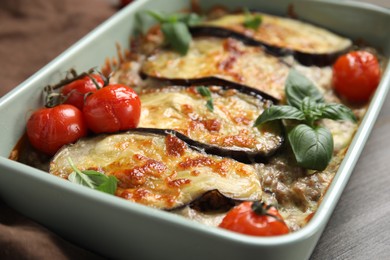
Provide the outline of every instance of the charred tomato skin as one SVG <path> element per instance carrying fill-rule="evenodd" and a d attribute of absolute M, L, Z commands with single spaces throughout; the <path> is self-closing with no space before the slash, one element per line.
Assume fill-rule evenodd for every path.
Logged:
<path fill-rule="evenodd" d="M 68 84 L 64 86 L 61 90 L 61 94 L 67 97 L 66 98 L 64 103 L 73 105 L 82 110 L 84 105 L 85 96 L 87 93 L 91 93 L 95 92 L 100 88 L 104 86 L 104 81 L 100 75 L 96 74 L 91 74 L 93 75 L 83 77 L 83 78 L 75 80 Z M 98 85 L 95 84 L 91 78 L 93 78 Z"/>
<path fill-rule="evenodd" d="M 121 84 L 113 84 L 99 90 L 87 97 L 83 110 L 84 115 L 88 128 L 95 133 L 111 133 L 136 128 L 139 122 L 141 110 L 141 102 L 139 97 L 131 88 Z"/>
<path fill-rule="evenodd" d="M 339 57 L 333 66 L 333 87 L 338 94 L 347 100 L 354 103 L 363 103 L 368 101 L 378 86 L 381 72 L 379 63 L 375 55 L 367 51 L 361 50 L 359 51 L 353 51 Z"/>
<path fill-rule="evenodd" d="M 52 108 L 43 108 L 39 109 L 32 114 L 27 123 L 27 136 L 32 146 L 38 150 L 48 155 L 53 155 L 64 145 L 74 142 L 87 135 L 87 127 L 82 112 L 75 106 L 66 104 L 62 104 Z"/>
<path fill-rule="evenodd" d="M 269 207 L 268 209 L 266 205 L 262 205 L 262 206 L 267 214 L 260 214 L 254 211 L 252 207 L 253 202 L 243 202 L 229 211 L 220 224 L 219 227 L 232 231 L 248 235 L 255 236 L 274 236 L 281 235 L 289 233 L 289 229 L 283 220 L 282 216 L 279 213 L 275 207 Z"/>

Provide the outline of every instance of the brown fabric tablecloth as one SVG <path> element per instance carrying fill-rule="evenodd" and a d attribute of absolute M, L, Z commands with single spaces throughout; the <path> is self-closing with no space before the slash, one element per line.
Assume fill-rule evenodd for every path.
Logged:
<path fill-rule="evenodd" d="M 26 79 L 94 28 L 116 12 L 116 8 L 107 1 L 98 0 L 0 0 L 0 97 Z M 97 255 L 80 248 L 64 240 L 40 225 L 23 216 L 0 201 L 0 259 L 101 259 Z"/>

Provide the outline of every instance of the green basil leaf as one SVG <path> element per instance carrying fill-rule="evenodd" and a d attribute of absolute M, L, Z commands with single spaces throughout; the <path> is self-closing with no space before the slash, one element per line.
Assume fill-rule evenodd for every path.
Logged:
<path fill-rule="evenodd" d="M 105 192 L 111 194 L 115 194 L 117 186 L 117 181 L 116 177 L 112 176 L 107 176 L 104 174 L 96 171 L 90 170 L 81 171 L 75 166 L 70 158 L 68 158 L 68 161 L 74 171 L 68 176 L 68 180 L 74 183 L 89 187 L 90 188 Z"/>
<path fill-rule="evenodd" d="M 68 175 L 68 180 L 74 183 L 91 188 L 95 189 L 95 186 L 92 180 L 86 176 L 84 176 L 81 174 L 79 174 L 75 171 Z"/>
<path fill-rule="evenodd" d="M 247 17 L 246 16 L 244 23 L 243 22 L 244 27 L 251 29 L 256 30 L 258 29 L 262 22 L 262 17 L 259 15 L 252 15 Z"/>
<path fill-rule="evenodd" d="M 199 24 L 203 19 L 204 18 L 200 16 L 195 13 L 183 13 L 171 14 L 169 15 L 158 12 L 152 11 L 147 11 L 147 15 L 148 14 L 160 23 L 167 23 L 182 22 L 188 26 L 193 26 Z"/>
<path fill-rule="evenodd" d="M 161 29 L 164 35 L 166 42 L 176 51 L 182 55 L 185 55 L 188 51 L 191 40 L 192 42 L 192 37 L 189 31 L 187 26 L 182 22 L 167 22 L 169 23 L 164 23 L 161 25 Z"/>
<path fill-rule="evenodd" d="M 96 171 L 90 170 L 86 170 L 84 171 L 80 171 L 84 174 L 88 176 L 91 181 L 92 181 L 95 186 L 98 186 L 107 181 L 108 178 L 109 177 L 104 174 Z"/>
<path fill-rule="evenodd" d="M 294 154 L 296 159 L 299 166 L 309 169 L 316 170 L 324 170 L 327 166 L 332 158 L 333 150 L 333 139 L 331 134 L 329 130 L 325 128 L 321 127 L 312 128 L 304 124 L 300 124 L 292 129 L 288 134 L 288 138 Z"/>
<path fill-rule="evenodd" d="M 185 55 L 188 51 L 191 40 L 192 42 L 192 37 L 189 31 L 188 27 L 193 26 L 199 23 L 203 19 L 195 13 L 180 13 L 171 15 L 167 15 L 157 12 L 151 11 L 146 12 L 155 19 L 161 24 L 161 29 L 165 38 L 166 43 L 172 47 L 176 51 L 182 55 Z"/>
<path fill-rule="evenodd" d="M 331 104 L 326 104 L 321 108 L 321 112 L 322 112 L 321 118 L 325 118 L 335 120 L 343 120 L 350 121 L 356 123 L 357 119 L 352 110 L 342 104 L 330 103 Z"/>
<path fill-rule="evenodd" d="M 203 18 L 195 13 L 191 13 L 187 14 L 185 13 L 183 14 L 178 14 L 178 21 L 180 21 L 187 25 L 188 26 L 194 26 L 200 23 L 203 19 Z"/>
<path fill-rule="evenodd" d="M 152 11 L 148 11 L 146 12 L 156 20 L 161 23 L 167 22 L 169 21 L 169 17 L 166 15 L 158 12 Z"/>
<path fill-rule="evenodd" d="M 305 97 L 301 103 L 300 105 L 300 109 L 303 113 L 305 115 L 306 121 L 308 125 L 313 126 L 315 121 L 322 118 L 322 110 L 325 105 L 325 103 L 317 103 L 316 101 L 309 97 Z"/>
<path fill-rule="evenodd" d="M 116 177 L 112 176 L 108 176 L 102 173 L 95 171 L 90 170 L 86 170 L 81 172 L 86 175 L 87 175 L 89 179 L 93 182 L 94 186 L 94 189 L 110 194 L 115 194 L 115 193 L 117 186 L 117 181 Z"/>
<path fill-rule="evenodd" d="M 256 127 L 266 122 L 283 119 L 290 119 L 299 120 L 301 121 L 305 119 L 305 117 L 303 113 L 298 109 L 294 107 L 285 105 L 286 106 L 272 106 L 263 111 L 263 113 L 259 115 L 254 124 L 255 128 Z"/>
<path fill-rule="evenodd" d="M 213 101 L 211 93 L 209 89 L 203 86 L 199 86 L 201 87 L 197 87 L 197 92 L 204 97 L 208 98 L 207 99 L 206 107 L 212 112 L 214 111 Z"/>
<path fill-rule="evenodd" d="M 117 184 L 118 180 L 113 176 L 108 176 L 106 181 L 97 186 L 96 189 L 103 192 L 114 195 L 117 188 Z"/>
<path fill-rule="evenodd" d="M 197 87 L 197 92 L 204 97 L 212 98 L 211 97 L 211 93 L 209 89 L 204 86 L 199 86 L 201 87 Z"/>
<path fill-rule="evenodd" d="M 245 16 L 244 21 L 243 23 L 244 27 L 255 30 L 257 30 L 259 26 L 260 26 L 262 22 L 262 18 L 261 15 L 256 14 L 252 14 L 249 10 L 250 9 L 246 8 L 244 10 Z"/>
<path fill-rule="evenodd" d="M 324 102 L 323 96 L 317 88 L 311 81 L 294 69 L 290 69 L 285 85 L 285 89 L 287 101 L 288 104 L 297 108 L 299 108 L 302 101 L 305 97 L 309 97 L 315 101 L 320 103 Z"/>
<path fill-rule="evenodd" d="M 325 105 L 324 103 L 318 103 L 313 99 L 309 97 L 304 97 L 300 104 L 300 110 L 305 114 L 310 112 L 313 110 L 317 110 Z"/>
<path fill-rule="evenodd" d="M 207 107 L 209 111 L 213 112 L 214 110 L 213 102 L 212 99 L 209 99 L 208 101 L 207 99 L 206 106 Z"/>

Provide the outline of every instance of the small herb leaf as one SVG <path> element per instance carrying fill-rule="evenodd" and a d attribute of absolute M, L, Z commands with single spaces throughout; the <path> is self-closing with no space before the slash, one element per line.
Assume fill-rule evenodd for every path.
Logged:
<path fill-rule="evenodd" d="M 104 174 L 96 171 L 90 170 L 81 171 L 75 166 L 70 158 L 68 158 L 68 162 L 74 171 L 68 176 L 68 180 L 74 183 L 78 184 L 110 194 L 115 194 L 117 186 L 117 179 L 113 176 L 107 176 Z"/>
<path fill-rule="evenodd" d="M 212 112 L 214 111 L 213 101 L 211 93 L 209 89 L 203 86 L 199 87 L 197 87 L 197 92 L 204 97 L 208 98 L 207 99 L 206 107 Z"/>
<path fill-rule="evenodd" d="M 203 18 L 198 15 L 194 13 L 190 13 L 188 14 L 178 14 L 178 20 L 182 22 L 188 26 L 190 26 L 188 27 L 194 26 L 200 23 L 203 19 Z"/>
<path fill-rule="evenodd" d="M 211 98 L 211 93 L 209 89 L 203 86 L 199 86 L 201 87 L 197 87 L 197 92 L 204 97 Z"/>
<path fill-rule="evenodd" d="M 245 27 L 249 29 L 257 30 L 261 24 L 262 23 L 262 19 L 261 15 L 257 14 L 254 14 L 250 12 L 246 7 L 244 10 L 245 16 L 243 24 L 244 26 Z"/>
<path fill-rule="evenodd" d="M 244 22 L 244 25 L 245 27 L 250 29 L 257 30 L 260 25 L 262 21 L 262 20 L 261 16 L 257 15 L 256 15 L 252 17 L 248 19 L 247 18 Z"/>
<path fill-rule="evenodd" d="M 322 95 L 316 87 L 311 81 L 294 69 L 290 69 L 286 82 L 285 90 L 286 94 L 287 102 L 290 105 L 299 108 L 302 101 L 305 97 L 309 97 L 315 101 L 320 103 L 324 102 Z"/>
<path fill-rule="evenodd" d="M 165 37 L 166 42 L 176 51 L 182 55 L 185 55 L 188 51 L 191 40 L 192 42 L 192 37 L 189 31 L 187 26 L 182 22 L 167 22 L 169 23 L 164 23 L 161 25 L 161 29 Z"/>
<path fill-rule="evenodd" d="M 305 119 L 305 116 L 303 112 L 296 108 L 291 106 L 272 106 L 263 111 L 263 112 L 256 120 L 254 126 L 256 127 L 266 122 L 283 119 L 288 119 L 299 120 L 301 121 Z"/>
<path fill-rule="evenodd" d="M 321 109 L 322 111 L 322 118 L 326 118 L 334 120 L 343 120 L 350 121 L 356 123 L 357 119 L 352 110 L 341 104 L 332 103 L 328 104 L 325 104 L 323 108 Z"/>
<path fill-rule="evenodd" d="M 306 121 L 308 125 L 313 126 L 315 121 L 322 118 L 322 109 L 325 105 L 325 103 L 319 103 L 315 102 L 312 98 L 308 97 L 305 97 L 301 103 L 300 105 L 301 105 L 300 109 L 303 113 L 305 115 Z"/>
<path fill-rule="evenodd" d="M 161 29 L 165 39 L 166 43 L 170 46 L 176 51 L 182 55 L 185 55 L 188 51 L 191 40 L 192 42 L 192 37 L 189 31 L 188 27 L 193 26 L 199 23 L 203 19 L 195 13 L 183 13 L 168 15 L 152 11 L 146 12 L 161 24 Z"/>
<path fill-rule="evenodd" d="M 90 188 L 94 188 L 94 185 L 92 181 L 88 178 L 83 177 L 75 171 L 68 176 L 68 180 L 74 183 L 89 187 Z"/>
<path fill-rule="evenodd" d="M 107 181 L 107 176 L 99 172 L 91 170 L 84 170 L 86 171 L 82 171 L 82 173 L 88 176 L 91 181 L 92 181 L 95 186 L 98 186 L 102 184 Z"/>
<path fill-rule="evenodd" d="M 309 126 L 304 124 L 300 124 L 292 129 L 288 134 L 288 138 L 292 148 L 294 154 L 296 159 L 299 166 L 309 169 L 316 170 L 324 170 L 327 166 L 332 158 L 333 148 L 333 139 L 331 134 L 329 130 L 325 128 L 321 127 L 312 128 Z"/>
<path fill-rule="evenodd" d="M 156 20 L 161 23 L 167 22 L 168 20 L 167 16 L 161 13 L 153 11 L 148 11 L 146 12 Z"/>
<path fill-rule="evenodd" d="M 96 189 L 103 192 L 110 194 L 115 194 L 115 192 L 117 188 L 117 181 L 116 177 L 112 176 L 108 176 L 107 180 L 99 185 Z"/>
<path fill-rule="evenodd" d="M 209 99 L 208 101 L 207 99 L 206 106 L 207 107 L 209 111 L 213 112 L 214 111 L 214 107 L 213 104 L 212 99 Z"/>
<path fill-rule="evenodd" d="M 147 15 L 148 14 L 160 23 L 181 22 L 189 26 L 193 26 L 200 23 L 201 22 L 203 18 L 198 15 L 195 13 L 184 13 L 170 14 L 168 15 L 163 13 L 152 11 L 147 11 Z"/>

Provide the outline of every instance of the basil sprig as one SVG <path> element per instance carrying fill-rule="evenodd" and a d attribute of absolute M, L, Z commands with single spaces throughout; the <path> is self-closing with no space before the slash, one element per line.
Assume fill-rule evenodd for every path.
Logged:
<path fill-rule="evenodd" d="M 272 106 L 265 110 L 256 120 L 254 126 L 256 127 L 262 124 L 270 121 L 287 119 L 299 121 L 300 123 L 288 131 L 288 139 L 297 162 L 299 166 L 309 169 L 316 170 L 324 170 L 330 162 L 333 152 L 333 138 L 330 132 L 327 128 L 318 125 L 318 120 L 322 119 L 343 120 L 348 120 L 356 123 L 357 119 L 351 110 L 347 107 L 341 104 L 333 103 L 325 103 L 322 95 L 311 81 L 293 69 L 291 69 L 286 81 L 285 92 L 288 105 Z"/>
<path fill-rule="evenodd" d="M 201 17 L 196 14 L 192 13 L 186 14 L 177 14 L 167 15 L 160 13 L 152 11 L 148 11 L 148 14 L 158 21 L 161 25 L 161 30 L 164 36 L 166 44 L 182 55 L 185 55 L 188 51 L 190 44 L 192 40 L 192 37 L 189 31 L 189 27 L 197 24 L 201 21 Z"/>
<path fill-rule="evenodd" d="M 201 87 L 197 87 L 197 90 L 200 95 L 207 98 L 206 107 L 207 107 L 209 111 L 213 112 L 214 110 L 213 100 L 212 97 L 211 93 L 209 89 L 203 86 L 199 86 Z"/>
<path fill-rule="evenodd" d="M 244 27 L 255 30 L 257 30 L 259 26 L 260 26 L 262 22 L 262 18 L 261 15 L 257 14 L 254 14 L 250 12 L 246 7 L 244 10 L 245 17 L 243 23 Z"/>
<path fill-rule="evenodd" d="M 95 171 L 91 170 L 87 170 L 81 171 L 76 167 L 70 158 L 68 158 L 68 161 L 73 170 L 73 172 L 68 176 L 68 180 L 75 183 L 97 190 L 110 194 L 114 195 L 117 188 L 117 184 L 118 180 L 113 176 L 108 176 L 102 173 Z"/>

